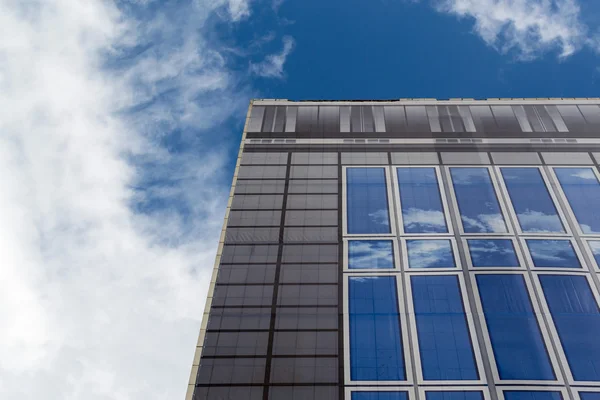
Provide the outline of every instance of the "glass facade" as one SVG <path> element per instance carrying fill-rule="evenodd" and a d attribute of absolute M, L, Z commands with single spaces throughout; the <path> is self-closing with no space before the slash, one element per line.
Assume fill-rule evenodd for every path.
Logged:
<path fill-rule="evenodd" d="M 600 400 L 600 101 L 502 101 L 289 102 L 254 101 L 246 126 L 188 391 L 188 400 L 305 400 Z"/>

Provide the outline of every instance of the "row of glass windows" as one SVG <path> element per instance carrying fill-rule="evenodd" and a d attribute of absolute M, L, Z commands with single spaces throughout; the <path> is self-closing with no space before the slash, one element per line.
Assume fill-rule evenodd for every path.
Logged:
<path fill-rule="evenodd" d="M 565 400 L 569 398 L 564 390 L 558 390 L 554 388 L 519 389 L 513 388 L 501 388 L 499 399 L 510 400 Z M 475 388 L 461 388 L 457 390 L 449 390 L 448 388 L 438 389 L 432 389 L 428 388 L 423 390 L 423 398 L 426 400 L 483 400 L 487 398 L 487 389 Z M 350 400 L 410 400 L 412 397 L 406 389 L 385 389 L 376 391 L 366 389 L 351 391 Z M 580 390 L 574 389 L 578 392 L 580 400 L 600 400 L 600 391 L 594 391 Z"/>
<path fill-rule="evenodd" d="M 596 105 L 463 105 L 426 105 L 403 106 L 398 105 L 382 106 L 361 105 L 345 106 L 321 105 L 323 106 L 253 106 L 247 132 L 442 132 L 596 132 L 600 126 L 600 107 Z"/>
<path fill-rule="evenodd" d="M 442 234 L 451 233 L 445 192 L 440 184 L 441 176 L 438 167 L 394 167 L 400 213 L 400 226 L 404 234 Z M 559 213 L 553 192 L 549 189 L 545 175 L 539 167 L 498 167 L 497 172 L 501 176 L 500 185 L 505 191 L 521 232 L 535 234 L 556 233 L 565 235 L 568 231 Z M 470 234 L 484 233 L 505 234 L 510 233 L 510 226 L 507 222 L 492 169 L 485 167 L 448 167 L 452 199 L 456 202 L 460 216 L 462 232 Z M 390 216 L 390 184 L 385 167 L 346 167 L 346 188 L 347 234 L 393 234 Z M 594 210 L 600 202 L 600 184 L 597 171 L 592 167 L 553 167 L 553 171 L 575 218 L 582 234 L 600 234 L 600 214 Z"/>
<path fill-rule="evenodd" d="M 404 311 L 402 286 L 397 275 L 347 276 L 349 362 L 349 382 L 410 382 L 410 358 L 407 351 L 414 349 L 418 382 L 434 382 L 467 381 L 472 384 L 482 381 L 479 345 L 473 330 L 473 315 L 479 318 L 484 330 L 484 346 L 493 364 L 494 377 L 497 381 L 524 382 L 561 382 L 557 372 L 557 360 L 552 351 L 549 333 L 544 327 L 540 309 L 536 304 L 536 294 L 526 275 L 513 273 L 479 273 L 472 275 L 477 312 L 470 311 L 461 275 L 451 274 L 406 275 L 406 289 L 407 311 Z M 600 342 L 596 339 L 600 328 L 600 313 L 595 292 L 587 275 L 574 275 L 539 273 L 535 275 L 544 314 L 549 315 L 550 330 L 559 343 L 566 365 L 569 380 L 575 382 L 600 382 Z M 413 345 L 408 345 L 408 330 L 412 331 Z"/>
<path fill-rule="evenodd" d="M 457 257 L 457 248 L 453 238 L 424 239 L 420 238 L 401 239 L 402 251 L 397 250 L 396 239 L 365 239 L 348 239 L 346 247 L 346 269 L 351 270 L 398 270 L 403 263 L 408 270 L 455 269 L 459 267 Z M 584 264 L 580 253 L 573 239 L 521 238 L 528 259 L 533 268 L 549 268 L 584 269 Z M 463 238 L 470 268 L 524 268 L 525 264 L 515 246 L 515 238 Z M 589 250 L 600 269 L 600 240 L 588 240 Z M 400 253 L 404 258 L 396 257 Z"/>

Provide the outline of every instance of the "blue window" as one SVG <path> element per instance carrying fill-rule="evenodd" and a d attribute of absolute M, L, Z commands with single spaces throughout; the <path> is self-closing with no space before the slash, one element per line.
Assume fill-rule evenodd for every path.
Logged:
<path fill-rule="evenodd" d="M 401 391 L 380 391 L 358 392 L 354 391 L 352 394 L 351 400 L 408 400 L 408 393 Z"/>
<path fill-rule="evenodd" d="M 527 239 L 526 241 L 534 266 L 538 268 L 582 268 L 576 253 L 570 240 L 549 240 Z"/>
<path fill-rule="evenodd" d="M 561 233 L 566 232 L 558 215 L 557 210 L 547 188 L 539 169 L 537 168 L 500 168 L 514 209 L 517 216 L 518 221 L 523 232 L 554 232 Z"/>
<path fill-rule="evenodd" d="M 588 243 L 592 252 L 594 258 L 599 268 L 600 266 L 600 241 L 589 241 Z"/>
<path fill-rule="evenodd" d="M 408 168 L 397 168 L 397 173 L 402 214 L 404 229 L 405 233 L 447 233 L 448 231 L 440 190 L 435 168 L 429 167 L 415 167 Z"/>
<path fill-rule="evenodd" d="M 353 234 L 382 234 L 391 233 L 385 172 L 385 168 L 347 168 L 347 195 L 348 233 Z"/>
<path fill-rule="evenodd" d="M 515 249 L 513 241 L 509 239 L 468 239 L 467 241 L 473 267 L 519 267 L 520 265 Z"/>
<path fill-rule="evenodd" d="M 350 362 L 351 380 L 386 381 L 406 380 L 406 376 L 401 336 L 396 278 L 387 276 L 377 277 L 349 277 L 349 308 Z"/>
<path fill-rule="evenodd" d="M 503 392 L 505 400 L 563 400 L 562 394 L 557 391 L 524 391 L 508 390 Z"/>
<path fill-rule="evenodd" d="M 391 240 L 350 240 L 348 243 L 348 269 L 390 269 L 394 268 L 394 257 L 393 244 Z"/>
<path fill-rule="evenodd" d="M 576 218 L 583 233 L 587 234 L 600 233 L 600 184 L 592 168 L 555 168 L 554 171 L 565 194 Z"/>
<path fill-rule="evenodd" d="M 426 391 L 426 400 L 483 400 L 483 393 L 480 391 Z"/>
<path fill-rule="evenodd" d="M 466 233 L 506 233 L 508 230 L 489 172 L 488 168 L 449 168 L 461 218 L 463 228 Z"/>
<path fill-rule="evenodd" d="M 588 282 L 585 276 L 555 275 L 539 275 L 543 292 L 573 376 L 576 381 L 600 381 L 600 342 L 597 337 L 600 330 L 600 312 Z"/>
<path fill-rule="evenodd" d="M 503 274 L 477 274 L 476 279 L 485 318 L 500 379 L 507 380 L 555 380 L 555 376 L 531 302 L 523 275 Z"/>
<path fill-rule="evenodd" d="M 456 266 L 453 249 L 450 240 L 446 239 L 411 239 L 406 241 L 407 245 L 408 266 L 412 269 L 443 268 L 455 268 Z"/>
<path fill-rule="evenodd" d="M 581 400 L 600 400 L 600 392 L 588 392 L 580 391 L 579 394 Z"/>
<path fill-rule="evenodd" d="M 430 276 L 420 275 L 411 277 L 412 294 L 423 376 L 424 380 L 478 380 L 479 376 L 477 369 L 458 279 L 456 275 Z"/>

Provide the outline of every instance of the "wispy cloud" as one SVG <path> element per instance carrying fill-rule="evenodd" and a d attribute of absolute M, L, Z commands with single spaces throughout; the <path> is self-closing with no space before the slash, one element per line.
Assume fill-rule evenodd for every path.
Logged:
<path fill-rule="evenodd" d="M 266 56 L 264 60 L 258 63 L 250 63 L 250 72 L 261 77 L 274 78 L 283 78 L 284 74 L 283 68 L 287 58 L 292 51 L 295 43 L 292 37 L 286 36 L 283 39 L 283 49 L 278 53 Z"/>
<path fill-rule="evenodd" d="M 234 134 L 221 127 L 230 116 L 242 115 L 248 89 L 229 68 L 218 47 L 208 42 L 202 30 L 208 18 L 218 14 L 227 24 L 249 16 L 248 2 L 185 0 L 159 5 L 155 1 L 47 0 L 33 3 L 9 0 L 0 3 L 0 23 L 4 33 L 0 41 L 0 170 L 3 178 L 0 193 L 0 282 L 0 318 L 4 323 L 0 335 L 0 399 L 175 399 L 184 397 L 209 275 L 212 266 L 228 188 L 226 139 Z"/>
<path fill-rule="evenodd" d="M 434 3 L 439 11 L 470 19 L 474 21 L 474 31 L 489 45 L 503 53 L 512 52 L 522 59 L 531 59 L 547 51 L 558 51 L 560 57 L 567 57 L 583 47 L 588 46 L 597 49 L 596 40 L 590 34 L 588 27 L 582 22 L 581 9 L 577 0 L 439 0 Z"/>

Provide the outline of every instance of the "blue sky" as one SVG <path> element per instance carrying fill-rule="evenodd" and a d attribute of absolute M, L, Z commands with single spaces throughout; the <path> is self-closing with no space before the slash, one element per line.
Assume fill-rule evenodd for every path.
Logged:
<path fill-rule="evenodd" d="M 184 397 L 245 115 L 250 98 L 327 99 L 364 99 L 476 97 L 585 97 L 598 95 L 600 40 L 599 29 L 600 7 L 592 0 L 330 0 L 33 0 L 7 0 L 0 2 L 0 133 L 0 266 L 0 320 L 4 321 L 0 336 L 0 399 L 163 400 Z"/>

